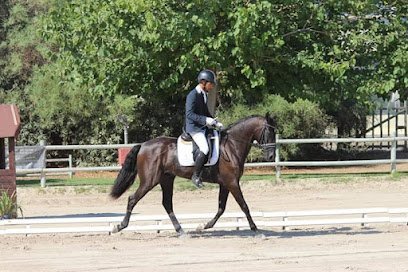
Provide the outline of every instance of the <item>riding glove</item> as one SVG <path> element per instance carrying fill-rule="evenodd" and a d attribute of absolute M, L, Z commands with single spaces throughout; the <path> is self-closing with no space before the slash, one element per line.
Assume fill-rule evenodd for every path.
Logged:
<path fill-rule="evenodd" d="M 206 125 L 211 126 L 215 126 L 217 122 L 214 118 L 208 117 L 206 117 Z"/>
<path fill-rule="evenodd" d="M 216 122 L 215 127 L 219 129 L 223 129 L 224 126 L 223 125 L 221 122 Z"/>

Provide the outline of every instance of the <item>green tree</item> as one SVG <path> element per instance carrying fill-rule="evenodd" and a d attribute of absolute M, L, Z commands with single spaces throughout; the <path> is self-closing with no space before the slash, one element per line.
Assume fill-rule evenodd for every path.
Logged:
<path fill-rule="evenodd" d="M 189 88 L 198 70 L 203 67 L 215 68 L 220 76 L 223 89 L 222 98 L 234 102 L 238 101 L 251 103 L 260 101 L 264 95 L 271 92 L 280 94 L 290 99 L 298 97 L 308 98 L 334 108 L 338 107 L 341 101 L 352 99 L 364 104 L 373 94 L 382 95 L 396 89 L 406 88 L 406 59 L 405 54 L 407 33 L 406 6 L 398 0 L 391 3 L 383 1 L 299 1 L 295 0 L 279 1 L 207 1 L 195 0 L 188 3 L 176 1 L 104 1 L 96 3 L 89 1 L 65 1 L 58 5 L 45 25 L 44 32 L 48 38 L 59 46 L 58 58 L 64 61 L 68 70 L 80 74 L 79 82 L 86 82 L 93 94 L 105 96 L 117 93 L 163 96 L 167 99 Z"/>
<path fill-rule="evenodd" d="M 268 111 L 273 117 L 277 123 L 276 132 L 283 138 L 318 138 L 324 136 L 327 128 L 331 125 L 331 121 L 328 115 L 322 110 L 318 104 L 301 98 L 291 103 L 287 101 L 282 97 L 277 95 L 267 95 L 263 101 L 255 106 L 247 106 L 240 104 L 233 106 L 229 109 L 220 113 L 220 117 L 227 125 L 235 122 L 239 119 L 243 118 L 249 115 L 265 115 Z M 281 155 L 283 159 L 292 158 L 302 152 L 311 152 L 316 150 L 320 145 L 308 145 L 301 145 L 291 144 L 282 146 L 283 149 Z M 255 149 L 251 151 L 250 158 L 257 160 L 262 156 L 261 152 Z"/>
<path fill-rule="evenodd" d="M 116 127 L 115 115 L 124 112 L 133 119 L 131 123 L 131 141 L 143 141 L 162 134 L 176 135 L 180 132 L 183 119 L 185 93 L 194 86 L 197 72 L 204 67 L 214 69 L 220 78 L 219 105 L 225 110 L 234 105 L 241 104 L 253 107 L 265 101 L 269 94 L 278 94 L 291 103 L 300 99 L 316 103 L 341 122 L 351 119 L 346 114 L 365 112 L 369 106 L 372 96 L 383 96 L 394 90 L 407 91 L 407 5 L 402 1 L 345 0 L 313 1 L 287 0 L 265 1 L 210 1 L 194 0 L 189 2 L 170 0 L 135 1 L 115 0 L 92 1 L 88 0 L 52 0 L 20 1 L 16 0 L 7 2 L 9 18 L 3 21 L 6 40 L 1 44 L 0 53 L 4 57 L 0 63 L 0 88 L 4 90 L 0 97 L 17 99 L 24 93 L 25 109 L 29 109 L 30 120 L 43 124 L 37 134 L 63 134 L 54 141 L 71 141 L 76 129 L 84 129 L 83 137 L 99 135 L 89 127 L 90 123 L 106 136 L 98 139 L 109 141 L 109 131 Z M 58 111 L 55 105 L 73 107 L 76 100 L 80 107 Z M 79 124 L 75 129 L 63 129 L 65 124 Z M 28 33 L 40 33 L 27 39 Z M 82 98 L 89 104 L 81 103 Z M 349 110 L 351 104 L 355 110 Z"/>
<path fill-rule="evenodd" d="M 36 68 L 45 64 L 46 62 L 42 54 L 45 49 L 45 45 L 42 39 L 37 33 L 40 28 L 38 19 L 47 9 L 49 3 L 45 0 L 22 1 L 18 0 L 10 1 L 7 0 L 0 3 L 0 103 L 13 103 L 19 106 L 21 118 L 23 123 L 23 128 L 20 133 L 19 144 L 37 144 L 39 140 L 44 137 L 39 126 L 38 119 L 34 111 L 32 101 L 30 101 L 26 87 L 30 83 L 33 73 Z"/>

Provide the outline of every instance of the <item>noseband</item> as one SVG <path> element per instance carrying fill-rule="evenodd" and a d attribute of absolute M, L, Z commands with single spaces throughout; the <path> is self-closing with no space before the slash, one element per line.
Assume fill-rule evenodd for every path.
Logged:
<path fill-rule="evenodd" d="M 253 146 L 261 149 L 267 152 L 269 152 L 273 150 L 275 148 L 276 144 L 277 143 L 267 143 L 270 131 L 266 128 L 271 128 L 275 129 L 276 127 L 273 126 L 266 123 L 265 123 L 261 134 L 260 141 L 259 143 L 252 143 Z"/>

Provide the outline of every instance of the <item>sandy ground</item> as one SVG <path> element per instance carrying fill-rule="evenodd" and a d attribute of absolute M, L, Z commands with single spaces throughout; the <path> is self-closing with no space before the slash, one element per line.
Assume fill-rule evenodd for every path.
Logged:
<path fill-rule="evenodd" d="M 158 233 L 122 233 L 110 236 L 106 234 L 81 235 L 65 234 L 24 236 L 20 235 L 0 237 L 0 271 L 268 271 L 408 271 L 408 225 L 372 224 L 364 227 L 356 226 L 321 226 L 292 228 L 284 231 L 278 228 L 260 230 L 263 235 L 255 235 L 249 230 L 226 230 L 218 229 L 201 232 L 190 232 L 187 237 L 178 237 L 173 231 Z M 244 194 L 251 211 L 279 211 L 325 209 L 385 207 L 408 207 L 408 178 L 393 179 L 385 177 L 356 178 L 329 183 L 322 179 L 311 179 L 275 184 L 265 181 L 257 181 L 247 182 L 242 185 Z M 117 201 L 111 200 L 102 188 L 75 188 L 55 187 L 46 189 L 18 188 L 18 200 L 24 211 L 26 217 L 97 215 L 115 215 L 124 213 L 128 193 Z M 197 190 L 191 191 L 175 192 L 174 199 L 175 213 L 216 213 L 218 190 Z M 166 214 L 161 205 L 161 192 L 157 190 L 149 193 L 136 207 L 134 212 L 138 214 Z M 230 196 L 226 212 L 232 212 L 241 210 Z"/>

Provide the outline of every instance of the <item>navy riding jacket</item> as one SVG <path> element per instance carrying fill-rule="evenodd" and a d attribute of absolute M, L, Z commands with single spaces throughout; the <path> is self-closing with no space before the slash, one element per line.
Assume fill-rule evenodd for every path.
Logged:
<path fill-rule="evenodd" d="M 206 117 L 212 117 L 208 109 L 207 103 L 204 99 L 204 94 L 200 93 L 195 87 L 187 96 L 186 100 L 186 104 L 185 109 L 186 107 L 185 118 L 186 120 L 185 129 L 187 133 L 198 132 L 202 131 L 203 132 L 207 131 L 206 122 Z M 208 103 L 208 98 L 207 101 Z"/>

